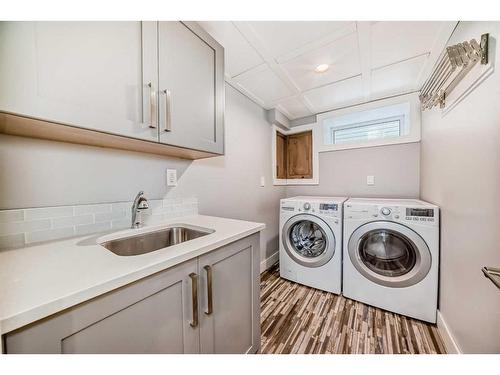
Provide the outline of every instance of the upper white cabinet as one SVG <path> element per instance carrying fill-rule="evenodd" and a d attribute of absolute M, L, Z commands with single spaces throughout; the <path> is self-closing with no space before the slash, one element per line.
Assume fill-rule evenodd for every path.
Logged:
<path fill-rule="evenodd" d="M 158 22 L 158 66 L 160 97 L 159 109 L 160 137 L 160 142 L 168 144 L 186 147 L 219 153 L 223 153 L 223 129 L 224 93 L 223 48 L 195 23 L 169 22 Z"/>
<path fill-rule="evenodd" d="M 0 22 L 0 111 L 66 125 L 184 148 L 219 154 L 223 153 L 224 80 L 223 48 L 195 23 L 169 22 Z"/>
<path fill-rule="evenodd" d="M 154 141 L 158 138 L 156 130 L 149 127 L 149 120 L 150 111 L 143 107 L 142 28 L 141 22 L 1 22 L 0 27 L 0 110 L 56 122 Z"/>

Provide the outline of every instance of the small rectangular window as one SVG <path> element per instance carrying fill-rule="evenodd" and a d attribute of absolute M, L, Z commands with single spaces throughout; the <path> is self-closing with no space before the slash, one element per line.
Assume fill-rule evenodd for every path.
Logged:
<path fill-rule="evenodd" d="M 357 123 L 346 125 L 340 128 L 332 128 L 332 144 L 353 143 L 357 143 L 377 139 L 397 137 L 401 136 L 402 130 L 402 125 L 404 121 L 403 115 L 401 117 L 381 119 L 380 120 Z"/>
<path fill-rule="evenodd" d="M 418 97 L 413 95 L 408 100 L 388 105 L 382 105 L 386 101 L 326 112 L 318 116 L 317 120 L 322 132 L 322 141 L 318 152 L 364 147 L 370 147 L 390 144 L 405 143 L 419 140 L 420 122 L 418 111 L 419 107 Z"/>

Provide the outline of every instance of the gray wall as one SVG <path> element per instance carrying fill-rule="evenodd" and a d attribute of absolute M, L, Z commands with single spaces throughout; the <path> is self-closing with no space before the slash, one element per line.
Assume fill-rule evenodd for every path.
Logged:
<path fill-rule="evenodd" d="M 363 197 L 419 198 L 419 178 L 420 144 L 416 143 L 403 144 L 319 153 L 319 185 L 301 186 L 287 186 L 286 193 L 288 197 L 299 195 L 317 195 Z M 375 185 L 366 185 L 367 174 L 375 176 Z"/>
<path fill-rule="evenodd" d="M 148 198 L 179 197 L 197 196 L 201 213 L 263 222 L 267 225 L 262 244 L 262 253 L 271 255 L 277 249 L 278 217 L 279 199 L 285 196 L 284 187 L 272 187 L 270 160 L 271 147 L 270 126 L 266 119 L 264 110 L 226 84 L 226 156 L 192 162 L 184 160 L 131 152 L 9 136 L 0 135 L 0 209 L 35 207 L 122 201 L 130 201 L 139 190 L 144 190 Z M 178 187 L 166 189 L 166 168 L 178 168 Z M 260 176 L 265 176 L 267 186 L 260 188 Z"/>
<path fill-rule="evenodd" d="M 500 291 L 482 275 L 481 267 L 486 265 L 500 267 L 500 243 L 498 234 L 500 227 L 500 73 L 497 71 L 444 117 L 438 109 L 424 112 L 421 150 L 421 198 L 441 206 L 441 242 L 440 311 L 459 347 L 465 353 L 500 353 Z M 497 40 L 500 36 L 500 22 L 461 22 L 453 36 L 451 44 L 480 37 L 486 31 Z M 499 52 L 491 51 L 490 56 L 496 56 L 496 62 L 500 57 Z"/>
<path fill-rule="evenodd" d="M 131 152 L 12 136 L 0 135 L 0 209 L 24 208 L 124 201 L 131 201 L 139 190 L 144 190 L 148 198 L 161 199 L 166 195 L 166 168 L 177 168 L 180 175 L 188 167 L 191 161 L 139 153 Z"/>
<path fill-rule="evenodd" d="M 167 194 L 168 197 L 174 197 L 178 194 L 196 195 L 199 200 L 200 213 L 231 218 L 235 218 L 266 223 L 265 238 L 265 246 L 261 246 L 262 260 L 268 257 L 278 250 L 279 200 L 285 197 L 285 188 L 280 186 L 273 186 L 271 170 L 271 128 L 266 119 L 265 111 L 231 87 L 226 85 L 226 144 L 225 156 L 194 161 L 178 181 L 178 187 Z M 260 187 L 260 176 L 265 177 L 265 187 Z"/>

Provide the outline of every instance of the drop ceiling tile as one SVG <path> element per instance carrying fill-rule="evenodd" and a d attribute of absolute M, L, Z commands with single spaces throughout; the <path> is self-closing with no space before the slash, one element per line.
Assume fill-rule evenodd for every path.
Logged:
<path fill-rule="evenodd" d="M 428 58 L 427 54 L 398 63 L 377 69 L 371 71 L 371 90 L 372 98 L 404 93 L 418 89 L 418 79 L 423 68 Z"/>
<path fill-rule="evenodd" d="M 310 90 L 304 93 L 304 97 L 313 105 L 316 112 L 325 111 L 350 105 L 357 104 L 363 101 L 363 88 L 361 75 L 338 82 L 334 83 L 318 88 Z"/>
<path fill-rule="evenodd" d="M 382 21 L 371 25 L 371 67 L 376 68 L 380 67 L 430 52 L 444 24 L 443 22 L 438 21 L 434 22 L 426 21 L 400 21 L 396 22 L 390 21 Z"/>
<path fill-rule="evenodd" d="M 253 21 L 248 23 L 257 35 L 272 54 L 274 58 L 308 44 L 318 39 L 326 36 L 352 24 L 352 22 L 344 21 Z"/>
<path fill-rule="evenodd" d="M 323 47 L 304 54 L 285 63 L 280 65 L 288 74 L 291 79 L 296 83 L 301 90 L 306 90 L 360 74 L 361 70 L 359 56 L 357 34 L 352 32 L 351 34 L 335 41 Z M 313 70 L 320 64 L 329 64 L 330 68 L 325 73 L 318 73 Z"/>
<path fill-rule="evenodd" d="M 241 34 L 231 21 L 199 21 L 200 26 L 204 28 L 207 32 L 223 46 L 225 50 L 225 65 L 226 73 L 233 77 L 243 72 L 263 63 L 263 59 Z"/>
<path fill-rule="evenodd" d="M 294 97 L 280 101 L 276 107 L 280 110 L 291 120 L 312 115 L 313 114 L 304 104 L 301 99 Z"/>
<path fill-rule="evenodd" d="M 243 73 L 237 76 L 233 79 L 237 85 L 253 97 L 262 103 L 266 108 L 271 107 L 273 103 L 288 96 L 295 94 L 269 67 L 266 63 L 259 66 Z"/>

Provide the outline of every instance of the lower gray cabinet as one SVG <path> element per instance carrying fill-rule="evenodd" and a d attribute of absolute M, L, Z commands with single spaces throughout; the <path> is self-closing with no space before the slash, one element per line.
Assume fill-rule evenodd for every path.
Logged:
<path fill-rule="evenodd" d="M 245 240 L 228 245 L 221 249 L 204 255 L 199 258 L 199 265 L 201 276 L 200 281 L 202 293 L 201 297 L 202 317 L 200 321 L 200 331 L 201 353 L 254 353 L 260 351 L 260 265 L 259 236 L 255 235 Z M 211 276 L 211 289 L 209 280 Z"/>
<path fill-rule="evenodd" d="M 260 351 L 259 255 L 259 234 L 255 234 L 209 253 L 130 284 L 4 335 L 5 353 L 203 353 L 251 353 Z"/>

